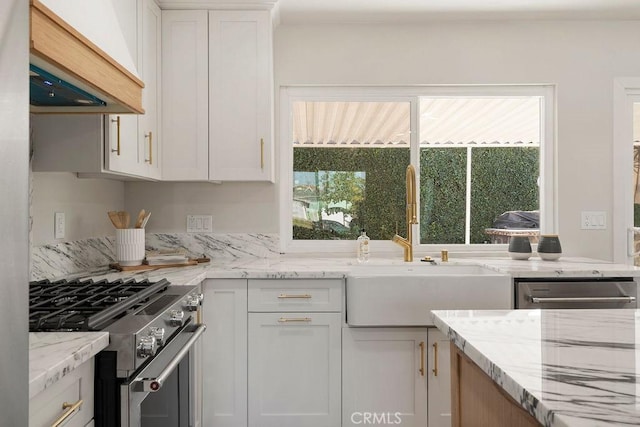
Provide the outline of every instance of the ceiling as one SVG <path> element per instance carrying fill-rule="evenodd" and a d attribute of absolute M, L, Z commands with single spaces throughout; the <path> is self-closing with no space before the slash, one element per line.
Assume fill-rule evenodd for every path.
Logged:
<path fill-rule="evenodd" d="M 331 23 L 420 22 L 438 20 L 481 20 L 518 19 L 532 20 L 536 19 L 581 20 L 606 19 L 621 20 L 640 19 L 640 0 L 279 0 L 277 4 L 280 16 L 280 22 L 284 24 L 307 23 Z"/>

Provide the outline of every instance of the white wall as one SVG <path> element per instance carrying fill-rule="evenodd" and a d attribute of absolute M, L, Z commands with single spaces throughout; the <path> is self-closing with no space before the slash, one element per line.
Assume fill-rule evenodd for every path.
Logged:
<path fill-rule="evenodd" d="M 423 25 L 283 25 L 276 28 L 274 68 L 276 81 L 276 108 L 278 104 L 278 88 L 283 85 L 320 84 L 364 85 L 549 83 L 557 85 L 559 231 L 566 254 L 612 259 L 611 223 L 606 231 L 583 231 L 579 229 L 580 210 L 605 210 L 612 218 L 612 89 L 614 76 L 640 76 L 640 21 L 590 22 L 538 22 L 534 21 L 502 22 L 427 22 Z M 185 231 L 186 214 L 213 214 L 215 232 L 257 232 L 272 233 L 278 231 L 278 185 L 263 183 L 151 183 L 131 182 L 124 184 L 124 203 L 132 213 L 143 207 L 153 212 L 148 228 L 154 232 Z M 48 206 L 34 242 L 49 240 L 52 235 L 53 206 Z M 97 217 L 91 216 L 83 230 L 93 233 L 113 234 L 101 221 L 106 220 L 106 205 Z M 68 203 L 81 206 L 80 193 L 70 192 Z M 98 193 L 91 191 L 96 199 L 93 203 L 98 203 Z M 280 149 L 276 144 L 276 159 Z"/>
<path fill-rule="evenodd" d="M 580 231 L 580 211 L 585 210 L 604 210 L 611 216 L 612 200 L 612 89 L 614 76 L 640 76 L 640 21 L 592 22 L 547 22 L 521 21 L 517 22 L 429 22 L 422 25 L 282 25 L 275 30 L 275 66 L 276 88 L 283 85 L 322 84 L 374 85 L 548 83 L 557 85 L 559 230 L 565 254 L 612 259 L 612 238 L 611 223 L 606 231 Z"/>
<path fill-rule="evenodd" d="M 0 349 L 0 426 L 24 426 L 28 424 L 28 315 L 29 248 L 28 243 L 28 159 L 29 155 L 28 94 L 28 30 L 29 26 L 28 3 L 22 0 L 2 0 L 0 4 L 0 81 L 4 83 L 0 88 L 0 216 L 0 272 L 2 276 L 0 283 L 0 310 L 6 326 L 0 329 L 0 342 L 4 343 Z"/>
<path fill-rule="evenodd" d="M 203 183 L 158 183 L 128 182 L 125 186 L 125 206 L 132 212 L 137 212 L 143 208 L 152 213 L 146 228 L 152 232 L 186 232 L 186 218 L 187 214 L 213 215 L 213 232 L 218 233 L 241 233 L 245 232 L 266 233 L 278 233 L 277 202 L 277 187 L 270 183 L 225 183 L 221 184 Z"/>
<path fill-rule="evenodd" d="M 89 237 L 110 236 L 115 235 L 114 229 L 106 213 L 111 210 L 124 210 L 124 182 L 105 179 L 92 179 L 78 178 L 72 173 L 56 172 L 52 173 L 34 172 L 32 184 L 33 188 L 31 211 L 33 219 L 32 233 L 33 245 L 38 246 L 45 244 L 84 239 Z M 54 212 L 64 212 L 66 219 L 66 234 L 64 239 L 54 239 Z"/>

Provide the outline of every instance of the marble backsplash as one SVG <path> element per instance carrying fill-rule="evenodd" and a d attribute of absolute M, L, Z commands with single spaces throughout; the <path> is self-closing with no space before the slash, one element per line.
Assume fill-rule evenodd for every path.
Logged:
<path fill-rule="evenodd" d="M 198 258 L 204 255 L 215 260 L 233 261 L 256 258 L 271 258 L 279 255 L 279 239 L 277 234 L 220 234 L 170 233 L 147 233 L 145 243 L 147 251 L 158 250 L 169 251 L 181 249 L 186 250 L 190 257 Z M 35 247 L 31 250 L 31 280 L 52 279 L 105 268 L 116 259 L 114 247 L 115 237 L 109 236 Z"/>

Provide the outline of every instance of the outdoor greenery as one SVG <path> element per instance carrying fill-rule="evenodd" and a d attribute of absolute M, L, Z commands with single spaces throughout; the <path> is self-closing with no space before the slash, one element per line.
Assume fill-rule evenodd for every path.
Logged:
<path fill-rule="evenodd" d="M 471 232 L 470 243 L 483 243 L 489 240 L 484 230 L 490 227 L 496 217 L 504 212 L 514 210 L 522 210 L 526 211 L 539 209 L 539 188 L 537 184 L 539 173 L 539 149 L 530 147 L 514 147 L 510 148 L 473 148 L 472 153 Z"/>
<path fill-rule="evenodd" d="M 352 217 L 349 232 L 339 234 L 323 227 L 323 221 L 317 222 L 294 220 L 293 231 L 294 239 L 355 239 L 362 227 L 373 240 L 388 240 L 398 231 L 405 234 L 405 171 L 410 158 L 409 148 L 349 148 L 295 147 L 294 152 L 294 172 L 335 171 L 329 174 L 324 173 L 318 183 L 309 190 L 327 213 L 340 211 Z M 490 228 L 496 217 L 508 210 L 538 210 L 539 192 L 537 182 L 539 171 L 539 149 L 529 147 L 474 147 L 472 151 L 471 230 L 471 243 L 483 243 L 489 240 L 484 228 Z M 420 152 L 420 227 L 421 243 L 465 243 L 465 220 L 467 148 L 423 148 Z"/>
<path fill-rule="evenodd" d="M 405 171 L 409 161 L 410 154 L 408 148 L 351 148 L 295 147 L 293 171 L 339 171 L 341 174 L 333 174 L 340 182 L 329 186 L 328 194 L 323 194 L 319 191 L 318 198 L 327 206 L 329 201 L 335 202 L 344 195 L 348 206 L 346 213 L 351 215 L 350 232 L 347 236 L 336 236 L 321 229 L 310 230 L 294 225 L 293 235 L 295 239 L 357 238 L 360 229 L 365 228 L 369 237 L 378 240 L 391 239 L 395 233 L 396 221 L 399 230 L 405 229 L 405 213 L 404 209 L 405 191 Z M 345 190 L 359 185 L 354 172 L 365 172 L 366 184 L 362 190 L 358 190 L 354 195 L 347 195 Z"/>
<path fill-rule="evenodd" d="M 436 243 L 465 244 L 466 172 L 467 152 L 466 148 L 429 148 L 420 150 L 420 177 L 421 182 L 420 195 L 421 208 L 420 221 L 420 243 Z"/>

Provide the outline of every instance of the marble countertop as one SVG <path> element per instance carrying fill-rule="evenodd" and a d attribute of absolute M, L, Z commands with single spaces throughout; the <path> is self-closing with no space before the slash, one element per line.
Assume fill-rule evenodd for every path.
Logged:
<path fill-rule="evenodd" d="M 640 310 L 622 309 L 593 310 L 433 311 L 434 324 L 442 331 L 473 361 L 517 402 L 543 425 L 547 427 L 621 426 L 640 425 Z"/>
<path fill-rule="evenodd" d="M 339 257 L 304 255 L 296 256 L 285 255 L 277 257 L 231 261 L 214 261 L 195 266 L 128 272 L 121 272 L 105 269 L 81 274 L 76 277 L 114 280 L 124 278 L 130 278 L 156 280 L 165 278 L 175 285 L 195 285 L 207 278 L 289 279 L 302 278 L 318 279 L 323 278 L 345 278 L 354 267 L 364 268 L 368 265 L 383 266 L 402 266 L 413 265 L 417 268 L 423 268 L 426 274 L 432 264 L 420 262 L 418 257 L 413 263 L 404 263 L 401 258 L 372 258 L 368 264 L 360 264 L 350 257 Z M 453 258 L 447 263 L 436 262 L 443 265 L 478 265 L 500 273 L 509 274 L 513 277 L 544 278 L 595 277 L 640 276 L 640 268 L 585 258 L 566 258 L 556 261 L 545 261 L 538 259 L 531 259 L 526 261 L 512 260 L 506 257 Z"/>
<path fill-rule="evenodd" d="M 29 333 L 29 398 L 32 398 L 93 357 L 109 345 L 109 334 L 105 332 L 45 332 L 43 333 Z"/>
<path fill-rule="evenodd" d="M 355 266 L 361 266 L 352 256 L 311 255 L 285 255 L 247 260 L 221 261 L 216 260 L 195 266 L 128 272 L 120 272 L 106 268 L 101 270 L 82 272 L 71 277 L 96 280 L 103 279 L 112 280 L 133 278 L 137 280 L 154 280 L 166 279 L 173 285 L 196 285 L 206 278 L 286 279 L 305 278 L 313 279 L 332 278 L 345 278 Z M 580 258 L 563 258 L 557 261 L 544 261 L 533 258 L 527 261 L 514 261 L 507 257 L 501 258 L 488 257 L 474 258 L 450 258 L 448 265 L 480 265 L 498 272 L 510 274 L 514 277 L 592 277 L 640 275 L 640 269 L 633 267 Z M 73 347 L 78 340 L 71 333 L 50 333 L 52 338 L 44 338 L 48 333 L 32 334 L 36 341 L 32 342 L 30 358 L 40 350 L 39 345 L 49 340 L 60 343 L 59 351 L 73 355 L 77 350 Z M 48 371 L 46 359 L 42 359 L 36 367 L 32 364 L 30 368 L 30 378 L 37 379 L 37 384 L 50 384 L 57 378 L 55 372 L 40 379 L 42 370 Z M 395 257 L 372 258 L 366 265 L 406 266 L 399 254 Z M 417 256 L 413 264 L 417 268 L 423 268 L 427 273 L 431 264 L 421 262 Z M 41 391 L 43 386 L 39 385 L 32 389 Z M 59 363 L 53 360 L 54 372 Z M 29 384 L 35 384 L 33 379 Z"/>

